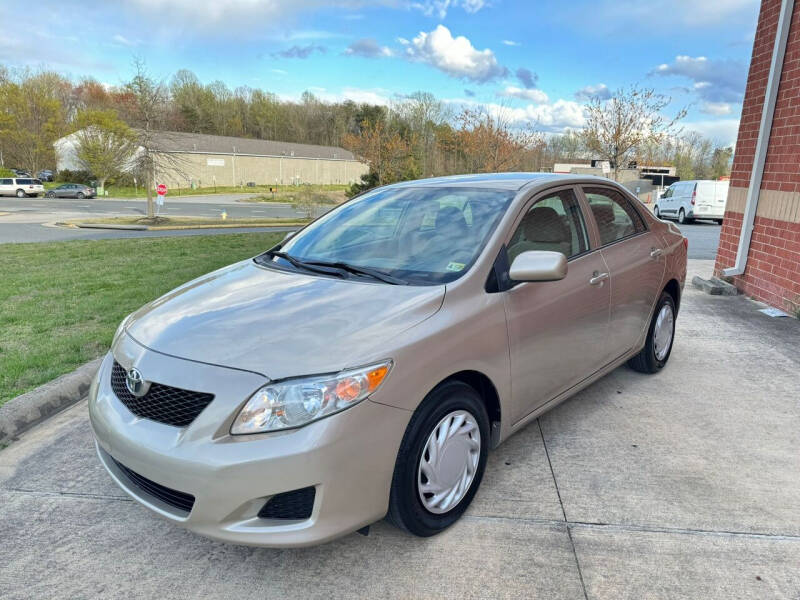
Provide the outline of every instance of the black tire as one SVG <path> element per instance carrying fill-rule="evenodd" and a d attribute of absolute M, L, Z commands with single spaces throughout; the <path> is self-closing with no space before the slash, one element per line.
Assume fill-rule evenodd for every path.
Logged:
<path fill-rule="evenodd" d="M 723 219 L 717 219 L 715 220 L 716 224 L 721 225 L 723 224 Z"/>
<path fill-rule="evenodd" d="M 690 224 L 694 222 L 694 219 L 693 219 L 686 217 L 685 212 L 683 208 L 681 208 L 679 212 L 678 219 L 679 224 Z"/>
<path fill-rule="evenodd" d="M 18 198 L 22 198 L 26 197 L 24 190 L 20 189 L 19 188 L 16 192 L 16 197 Z"/>
<path fill-rule="evenodd" d="M 658 206 L 655 206 L 654 209 L 654 216 L 659 219 L 661 218 L 661 216 L 660 211 Z"/>
<path fill-rule="evenodd" d="M 666 292 L 662 292 L 651 319 L 645 344 L 642 350 L 635 356 L 628 361 L 628 365 L 634 370 L 642 373 L 651 374 L 658 372 L 665 366 L 670 357 L 674 342 L 674 337 L 675 329 L 674 324 L 677 314 L 674 300 L 671 295 Z M 672 336 L 668 350 L 663 359 L 658 359 L 656 355 L 654 341 L 654 331 L 657 318 L 660 312 L 665 304 L 669 304 L 672 310 L 673 316 L 673 325 Z"/>
<path fill-rule="evenodd" d="M 480 396 L 471 386 L 459 381 L 452 381 L 439 386 L 430 393 L 414 413 L 405 432 L 397 457 L 392 483 L 387 518 L 398 527 L 416 536 L 427 537 L 439 533 L 457 521 L 468 507 L 480 484 L 485 469 L 490 439 L 488 414 Z M 419 497 L 417 478 L 420 460 L 429 435 L 445 416 L 456 410 L 467 410 L 477 422 L 481 440 L 478 464 L 472 483 L 462 500 L 447 512 L 440 514 L 429 512 L 423 505 Z"/>
<path fill-rule="evenodd" d="M 45 194 L 47 198 L 55 198 L 56 196 L 54 192 L 48 192 Z"/>
<path fill-rule="evenodd" d="M 81 200 L 85 198 L 85 196 L 82 192 L 78 192 L 77 195 L 77 199 L 81 199 Z"/>

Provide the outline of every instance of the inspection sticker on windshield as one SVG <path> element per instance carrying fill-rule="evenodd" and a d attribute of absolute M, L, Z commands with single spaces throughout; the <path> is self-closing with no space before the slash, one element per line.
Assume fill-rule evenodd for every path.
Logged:
<path fill-rule="evenodd" d="M 446 269 L 448 271 L 452 271 L 456 272 L 461 271 L 465 267 L 464 263 L 453 262 L 449 262 Z"/>

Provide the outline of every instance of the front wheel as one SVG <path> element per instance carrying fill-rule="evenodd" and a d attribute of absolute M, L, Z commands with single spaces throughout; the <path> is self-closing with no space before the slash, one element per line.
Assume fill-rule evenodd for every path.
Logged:
<path fill-rule="evenodd" d="M 717 219 L 715 220 L 716 224 L 721 225 L 723 224 L 723 219 Z"/>
<path fill-rule="evenodd" d="M 19 189 L 16 192 L 16 197 L 19 198 L 24 198 L 26 195 L 24 191 L 25 190 Z"/>
<path fill-rule="evenodd" d="M 655 373 L 662 369 L 667 362 L 671 353 L 674 338 L 676 313 L 674 300 L 670 294 L 662 292 L 651 320 L 645 345 L 641 352 L 628 361 L 629 366 L 636 371 L 650 374 Z"/>
<path fill-rule="evenodd" d="M 48 192 L 47 194 L 46 192 L 46 197 L 51 199 L 56 197 L 56 196 L 54 192 Z"/>
<path fill-rule="evenodd" d="M 413 415 L 406 431 L 398 453 L 391 487 L 388 517 L 395 525 L 415 535 L 425 537 L 437 534 L 451 525 L 466 511 L 480 484 L 487 460 L 489 440 L 489 422 L 485 407 L 479 395 L 471 386 L 459 381 L 451 381 L 440 386 L 430 393 Z"/>
<path fill-rule="evenodd" d="M 79 199 L 81 200 L 85 198 L 85 196 L 82 192 L 78 192 L 77 195 L 77 199 Z"/>

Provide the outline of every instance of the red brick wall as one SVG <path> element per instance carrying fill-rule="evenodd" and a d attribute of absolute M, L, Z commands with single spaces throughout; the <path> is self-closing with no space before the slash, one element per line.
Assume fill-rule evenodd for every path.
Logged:
<path fill-rule="evenodd" d="M 775 214 L 780 211 L 776 204 L 797 202 L 793 194 L 800 192 L 800 2 L 794 8 L 768 148 L 761 189 L 784 193 L 761 195 L 745 273 L 733 281 L 743 292 L 785 310 L 800 309 L 800 223 L 793 216 L 786 220 L 764 218 L 763 213 Z M 781 0 L 763 0 L 755 38 L 731 178 L 731 188 L 747 188 L 749 184 L 780 8 Z M 717 275 L 723 269 L 734 265 L 742 222 L 742 206 L 729 206 L 730 210 L 726 211 L 715 268 Z"/>

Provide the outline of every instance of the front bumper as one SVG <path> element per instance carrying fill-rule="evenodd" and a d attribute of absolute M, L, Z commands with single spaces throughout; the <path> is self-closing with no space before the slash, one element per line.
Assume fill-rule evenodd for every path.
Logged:
<path fill-rule="evenodd" d="M 324 542 L 358 529 L 383 517 L 387 511 L 390 486 L 397 452 L 411 412 L 367 400 L 350 409 L 295 430 L 247 436 L 232 436 L 228 433 L 231 422 L 249 395 L 268 380 L 259 375 L 175 358 L 147 350 L 124 334 L 113 350 L 115 358 L 125 369 L 135 365 L 146 376 L 167 385 L 211 392 L 216 397 L 188 427 L 178 428 L 136 417 L 119 400 L 110 388 L 110 373 L 114 359 L 110 353 L 103 362 L 89 393 L 90 417 L 101 461 L 118 485 L 140 503 L 173 522 L 210 538 L 233 543 L 264 546 L 305 546 Z M 257 513 L 273 495 L 311 486 L 316 490 L 311 518 L 291 521 L 259 518 Z M 180 511 L 162 502 L 130 478 L 116 463 L 159 485 L 194 496 L 195 500 L 190 512 Z"/>

